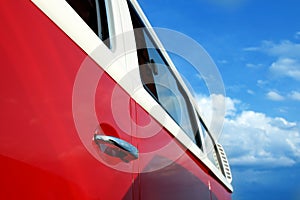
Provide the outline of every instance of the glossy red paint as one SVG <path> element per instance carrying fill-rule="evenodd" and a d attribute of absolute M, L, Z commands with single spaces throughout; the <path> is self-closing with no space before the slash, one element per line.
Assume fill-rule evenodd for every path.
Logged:
<path fill-rule="evenodd" d="M 226 200 L 231 200 L 231 192 L 230 192 L 215 178 L 214 179 L 214 175 L 210 173 L 209 179 L 211 187 L 212 195 L 212 200 L 221 200 L 219 199 Z"/>
<path fill-rule="evenodd" d="M 77 72 L 86 55 L 74 42 L 55 25 L 37 8 L 30 1 L 4 1 L 0 6 L 1 42 L 0 92 L 0 119 L 1 123 L 0 130 L 0 199 L 122 199 L 124 195 L 129 193 L 133 177 L 131 173 L 127 173 L 114 170 L 101 163 L 90 155 L 80 140 L 74 124 L 72 112 L 72 96 L 73 86 Z M 103 108 L 109 108 L 111 102 L 108 96 L 102 103 Z M 104 122 L 109 123 L 112 119 L 107 117 Z M 108 86 L 113 86 L 114 82 L 110 81 Z M 103 79 L 107 79 L 107 74 L 104 74 Z M 132 195 L 128 195 L 127 199 L 131 199 Z M 102 81 L 102 86 L 107 83 Z"/>
<path fill-rule="evenodd" d="M 139 199 L 145 200 L 158 199 L 162 200 L 167 199 L 179 200 L 184 199 L 201 199 L 205 200 L 218 199 L 231 199 L 231 195 L 229 191 L 226 190 L 223 185 L 212 178 L 210 170 L 186 148 L 181 144 L 165 129 L 162 126 L 161 129 L 155 136 L 144 139 L 137 139 L 137 145 L 139 148 L 140 152 L 145 154 L 140 156 L 139 164 L 140 172 L 139 176 L 134 181 L 139 183 Z M 136 104 L 137 121 L 143 121 L 149 117 L 149 114 L 147 113 Z M 141 131 L 152 133 L 153 132 L 150 127 L 145 128 L 144 126 L 141 128 L 137 126 L 137 135 L 146 134 Z M 156 122 L 158 127 L 160 125 Z"/>

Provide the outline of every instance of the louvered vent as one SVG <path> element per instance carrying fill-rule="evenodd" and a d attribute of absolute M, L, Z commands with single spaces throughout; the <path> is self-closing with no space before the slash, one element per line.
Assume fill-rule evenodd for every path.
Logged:
<path fill-rule="evenodd" d="M 222 162 L 218 164 L 221 165 L 225 176 L 229 183 L 233 182 L 232 181 L 232 176 L 229 164 L 227 158 L 226 154 L 222 146 L 223 145 L 217 144 L 216 145 L 221 161 Z"/>

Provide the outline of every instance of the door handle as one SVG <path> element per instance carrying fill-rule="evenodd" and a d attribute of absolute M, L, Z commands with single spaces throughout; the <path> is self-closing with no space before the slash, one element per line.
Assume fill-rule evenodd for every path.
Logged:
<path fill-rule="evenodd" d="M 101 152 L 105 153 L 111 156 L 120 158 L 121 160 L 125 162 L 129 162 L 138 158 L 139 153 L 137 148 L 131 144 L 125 141 L 115 137 L 96 134 L 95 134 L 93 139 L 98 146 Z"/>

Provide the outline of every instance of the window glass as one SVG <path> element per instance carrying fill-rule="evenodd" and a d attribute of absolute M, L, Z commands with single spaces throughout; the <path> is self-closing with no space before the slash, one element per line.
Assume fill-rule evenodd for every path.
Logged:
<path fill-rule="evenodd" d="M 205 136 L 205 144 L 207 156 L 210 161 L 220 170 L 221 170 L 220 167 L 217 156 L 217 153 L 215 148 L 215 144 L 214 142 L 208 133 L 206 129 L 202 127 L 203 132 Z"/>
<path fill-rule="evenodd" d="M 109 30 L 107 14 L 107 7 L 105 3 L 105 0 L 66 0 L 69 4 L 86 23 L 102 41 L 104 41 L 107 46 L 110 47 L 109 34 Z"/>
<path fill-rule="evenodd" d="M 218 153 L 216 149 L 216 144 L 211 134 L 206 126 L 204 122 L 198 114 L 198 118 L 201 125 L 202 132 L 204 137 L 205 145 L 207 156 L 208 159 L 224 174 L 224 172 L 221 167 L 219 161 L 220 160 L 219 157 Z"/>
<path fill-rule="evenodd" d="M 197 122 L 195 118 L 193 108 L 186 93 L 173 73 L 161 52 L 157 47 L 151 36 L 141 21 L 130 3 L 129 4 L 132 20 L 134 28 L 142 28 L 135 32 L 137 47 L 138 59 L 140 67 L 140 73 L 141 79 L 145 88 L 156 100 L 185 132 L 194 142 L 201 146 L 201 143 L 197 126 Z"/>

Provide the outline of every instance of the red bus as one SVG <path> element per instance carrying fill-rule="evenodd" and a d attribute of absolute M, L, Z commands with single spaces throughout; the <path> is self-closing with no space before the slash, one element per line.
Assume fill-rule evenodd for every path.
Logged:
<path fill-rule="evenodd" d="M 0 108 L 0 170 L 1 183 L 0 190 L 1 199 L 143 199 L 209 199 L 230 199 L 233 191 L 229 166 L 224 150 L 213 138 L 200 116 L 191 94 L 162 45 L 136 0 L 35 0 L 29 1 L 2 1 L 0 8 L 1 37 Z M 213 144 L 213 148 L 208 152 L 206 140 Z"/>

